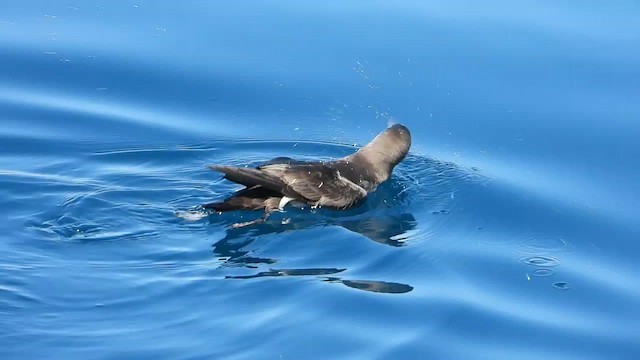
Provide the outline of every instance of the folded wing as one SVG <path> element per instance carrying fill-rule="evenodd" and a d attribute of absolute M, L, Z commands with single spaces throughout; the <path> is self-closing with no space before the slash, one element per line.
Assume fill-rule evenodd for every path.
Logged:
<path fill-rule="evenodd" d="M 225 174 L 226 179 L 249 187 L 260 186 L 270 190 L 278 192 L 285 196 L 302 200 L 314 205 L 338 208 L 348 208 L 366 197 L 367 192 L 361 187 L 340 175 L 339 171 L 327 165 L 318 163 L 310 164 L 295 164 L 280 163 L 264 165 L 258 168 L 242 168 L 226 166 L 209 166 L 214 170 Z"/>
<path fill-rule="evenodd" d="M 366 197 L 367 193 L 362 187 L 341 176 L 339 171 L 329 166 L 317 164 L 293 166 L 284 171 L 282 176 L 289 189 L 317 205 L 338 208 L 347 208 L 355 204 Z"/>

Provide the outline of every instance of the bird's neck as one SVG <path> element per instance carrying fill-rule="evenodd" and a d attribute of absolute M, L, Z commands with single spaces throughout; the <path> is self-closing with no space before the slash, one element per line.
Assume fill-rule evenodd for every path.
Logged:
<path fill-rule="evenodd" d="M 346 177 L 357 184 L 370 191 L 389 178 L 391 171 L 393 167 L 390 162 L 386 161 L 386 155 L 378 152 L 374 149 L 368 148 L 363 148 L 357 152 L 343 159 L 342 163 L 345 170 L 340 172 Z"/>

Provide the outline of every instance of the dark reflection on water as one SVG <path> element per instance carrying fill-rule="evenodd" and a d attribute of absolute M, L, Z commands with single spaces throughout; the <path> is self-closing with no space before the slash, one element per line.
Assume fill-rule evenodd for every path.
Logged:
<path fill-rule="evenodd" d="M 363 219 L 349 220 L 340 221 L 336 224 L 346 229 L 364 236 L 378 243 L 396 247 L 404 246 L 407 239 L 407 232 L 416 228 L 417 222 L 413 215 L 405 213 L 397 215 L 389 215 L 386 217 L 375 217 Z"/>
<path fill-rule="evenodd" d="M 247 236 L 255 230 L 249 230 L 243 233 L 239 234 L 235 231 L 240 229 L 229 229 L 225 237 L 212 245 L 214 253 L 220 257 L 225 258 L 228 265 L 235 264 L 241 266 L 255 267 L 255 265 L 262 264 L 272 264 L 276 262 L 275 259 L 255 257 L 247 255 L 251 252 L 242 249 L 249 245 L 257 238 L 253 236 Z"/>
<path fill-rule="evenodd" d="M 253 275 L 235 276 L 227 276 L 224 278 L 231 279 L 250 279 L 264 277 L 296 276 L 310 276 L 329 275 L 339 273 L 344 271 L 347 269 L 329 268 L 309 268 L 305 269 L 272 269 L 268 271 L 264 271 Z"/>
<path fill-rule="evenodd" d="M 412 286 L 406 284 L 391 282 L 364 280 L 347 280 L 332 276 L 330 277 L 324 277 L 323 281 L 335 283 L 341 283 L 350 288 L 367 291 L 381 293 L 399 294 L 409 292 L 413 290 Z M 306 276 L 317 276 L 338 274 L 346 270 L 337 268 L 308 268 L 306 269 L 272 269 L 268 271 L 263 271 L 253 275 L 231 276 L 226 276 L 227 279 L 252 279 L 264 277 Z"/>
<path fill-rule="evenodd" d="M 257 269 L 259 265 L 268 265 L 276 263 L 279 259 L 253 256 L 249 245 L 262 236 L 302 230 L 318 227 L 338 226 L 350 231 L 361 235 L 377 243 L 397 247 L 404 246 L 409 237 L 408 231 L 417 228 L 417 221 L 412 214 L 377 211 L 361 212 L 355 215 L 351 212 L 340 212 L 328 210 L 323 210 L 312 213 L 306 211 L 293 209 L 287 212 L 292 217 L 283 219 L 279 218 L 280 214 L 263 223 L 248 227 L 236 228 L 229 227 L 235 220 L 223 214 L 222 223 L 228 226 L 224 237 L 212 245 L 212 252 L 225 261 L 225 266 L 236 266 Z M 316 276 L 327 282 L 335 283 L 339 282 L 348 287 L 355 289 L 373 292 L 398 294 L 412 291 L 413 287 L 407 284 L 370 280 L 350 280 L 328 275 L 333 275 L 346 271 L 346 268 L 302 268 L 298 269 L 271 269 L 248 275 L 240 275 L 226 276 L 227 279 L 251 279 L 267 277 L 302 276 Z M 217 215 L 211 215 L 209 221 L 219 226 L 221 222 L 215 219 Z M 259 216 L 259 214 L 249 214 L 253 216 Z"/>
<path fill-rule="evenodd" d="M 299 216 L 283 221 L 271 221 L 246 228 L 227 228 L 225 237 L 213 244 L 213 252 L 221 257 L 227 258 L 227 262 L 248 266 L 254 264 L 271 264 L 277 261 L 273 259 L 248 256 L 249 251 L 241 250 L 249 245 L 259 236 L 326 226 L 338 226 L 363 236 L 378 243 L 395 247 L 404 246 L 407 239 L 407 232 L 416 228 L 417 222 L 414 216 L 410 214 L 380 214 L 365 218 L 351 218 L 341 219 L 335 218 L 331 219 L 323 218 L 315 221 L 316 214 L 305 214 L 305 220 Z M 229 224 L 234 222 L 229 220 Z"/>
<path fill-rule="evenodd" d="M 381 293 L 397 294 L 406 293 L 412 291 L 413 287 L 409 285 L 400 283 L 390 282 L 377 281 L 359 280 L 342 280 L 338 278 L 328 278 L 327 281 L 340 282 L 345 285 L 351 288 L 367 291 Z"/>

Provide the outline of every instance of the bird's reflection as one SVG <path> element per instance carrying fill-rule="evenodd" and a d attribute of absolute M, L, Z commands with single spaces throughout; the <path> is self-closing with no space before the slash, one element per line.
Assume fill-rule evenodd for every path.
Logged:
<path fill-rule="evenodd" d="M 406 284 L 391 282 L 364 280 L 347 280 L 332 276 L 322 276 L 325 275 L 332 275 L 340 273 L 347 269 L 329 268 L 309 268 L 307 269 L 272 269 L 268 271 L 264 271 L 253 275 L 235 276 L 227 276 L 226 279 L 251 279 L 265 277 L 303 276 L 320 276 L 325 282 L 336 283 L 340 283 L 351 288 L 361 290 L 373 292 L 395 294 L 406 293 L 412 291 L 413 287 Z"/>
<path fill-rule="evenodd" d="M 412 214 L 390 214 L 384 215 L 364 218 L 360 217 L 343 219 L 337 218 L 325 218 L 318 220 L 313 220 L 298 218 L 278 221 L 276 217 L 270 221 L 250 227 L 240 228 L 228 228 L 224 238 L 213 244 L 213 252 L 219 256 L 227 259 L 227 262 L 243 265 L 260 264 L 273 264 L 275 260 L 267 258 L 262 258 L 249 256 L 249 251 L 242 250 L 254 241 L 257 236 L 307 229 L 324 226 L 339 226 L 352 232 L 357 233 L 369 239 L 381 244 L 397 247 L 404 246 L 408 231 L 415 229 L 417 224 Z"/>
<path fill-rule="evenodd" d="M 225 265 L 257 269 L 261 266 L 275 264 L 277 259 L 252 256 L 249 247 L 254 240 L 261 236 L 320 227 L 337 226 L 360 235 L 377 243 L 394 247 L 406 246 L 409 232 L 417 228 L 417 221 L 412 214 L 397 210 L 406 208 L 405 201 L 408 194 L 403 191 L 404 185 L 400 182 L 391 181 L 380 187 L 360 208 L 341 212 L 322 209 L 315 210 L 288 208 L 285 213 L 272 215 L 266 222 L 247 227 L 233 228 L 229 225 L 238 221 L 237 216 L 259 216 L 259 214 L 227 214 L 223 215 L 213 214 L 209 217 L 209 221 L 218 226 L 222 225 L 226 227 L 226 235 L 212 246 L 212 252 L 225 261 Z M 272 269 L 249 275 L 227 276 L 228 279 L 251 279 L 267 277 L 300 276 L 315 276 L 328 283 L 339 283 L 354 289 L 383 293 L 404 293 L 414 290 L 412 286 L 399 283 L 368 280 L 347 280 L 335 275 L 347 270 L 343 268 L 302 268 L 298 269 Z"/>
<path fill-rule="evenodd" d="M 225 237 L 214 244 L 212 250 L 216 255 L 225 260 L 226 266 L 239 266 L 256 269 L 261 265 L 270 265 L 276 263 L 276 259 L 251 256 L 251 251 L 246 249 L 258 236 L 325 226 L 339 226 L 352 232 L 357 233 L 377 243 L 395 247 L 404 246 L 407 236 L 407 232 L 416 228 L 417 223 L 413 215 L 406 214 L 381 214 L 364 217 L 364 213 L 352 218 L 325 218 L 310 220 L 308 214 L 285 221 L 275 219 L 252 227 L 242 228 L 228 228 Z M 226 276 L 227 279 L 251 279 L 267 277 L 300 276 L 315 276 L 326 282 L 333 283 L 339 283 L 354 289 L 382 293 L 406 293 L 413 290 L 412 286 L 399 283 L 368 280 L 350 280 L 334 276 L 346 270 L 345 268 L 301 268 L 299 269 L 272 269 L 249 275 L 231 276 Z"/>
<path fill-rule="evenodd" d="M 344 271 L 347 269 L 329 268 L 308 268 L 306 269 L 272 269 L 268 271 L 259 272 L 259 273 L 251 275 L 237 276 L 226 276 L 226 278 L 231 279 L 250 279 L 264 277 L 296 276 L 310 276 L 331 275 L 339 273 Z"/>
<path fill-rule="evenodd" d="M 361 280 L 345 280 L 337 278 L 328 278 L 324 281 L 334 282 L 338 282 L 355 289 L 373 292 L 382 293 L 397 294 L 406 293 L 412 291 L 413 287 L 409 285 L 400 283 L 379 281 Z"/>
<path fill-rule="evenodd" d="M 404 246 L 407 239 L 406 234 L 411 230 L 415 229 L 417 224 L 416 220 L 411 214 L 405 213 L 406 214 L 391 215 L 350 220 L 342 220 L 335 222 L 335 224 L 353 232 L 364 236 L 378 243 L 396 247 Z"/>

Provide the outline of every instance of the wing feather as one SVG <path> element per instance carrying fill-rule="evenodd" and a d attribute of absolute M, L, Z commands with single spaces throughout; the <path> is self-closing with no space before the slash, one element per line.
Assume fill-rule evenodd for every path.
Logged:
<path fill-rule="evenodd" d="M 274 191 L 281 192 L 285 185 L 278 173 L 266 171 L 260 169 L 228 166 L 212 165 L 208 168 L 223 173 L 225 178 L 233 182 L 241 184 L 250 187 L 257 185 L 259 185 L 267 189 Z"/>
<path fill-rule="evenodd" d="M 310 165 L 306 166 L 293 166 L 284 171 L 282 175 L 283 180 L 287 185 L 289 189 L 303 197 L 318 205 L 339 208 L 347 208 L 355 204 L 366 197 L 367 193 L 362 187 L 341 176 L 338 170 L 325 165 Z"/>
<path fill-rule="evenodd" d="M 263 165 L 258 168 L 244 168 L 225 166 L 210 166 L 211 169 L 224 173 L 226 179 L 250 187 L 259 186 L 292 198 L 305 200 L 311 204 L 336 208 L 347 208 L 354 205 L 367 196 L 367 191 L 363 188 L 342 176 L 338 170 L 325 164 L 319 163 L 291 164 L 285 162 Z"/>

